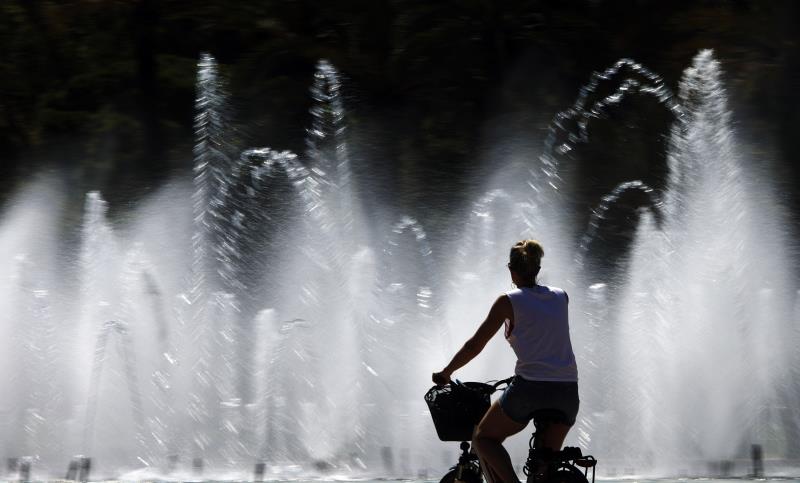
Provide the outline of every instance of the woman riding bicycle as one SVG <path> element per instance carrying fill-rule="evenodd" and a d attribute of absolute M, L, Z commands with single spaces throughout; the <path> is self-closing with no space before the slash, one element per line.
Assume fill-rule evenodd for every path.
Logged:
<path fill-rule="evenodd" d="M 483 467 L 494 481 L 518 482 L 509 454 L 501 444 L 506 438 L 519 432 L 527 426 L 536 411 L 544 409 L 555 410 L 559 416 L 537 432 L 541 447 L 560 450 L 568 431 L 575 421 L 579 405 L 577 368 L 569 334 L 568 313 L 568 296 L 562 289 L 539 285 L 536 280 L 544 252 L 542 246 L 536 240 L 522 240 L 511 248 L 508 266 L 512 281 L 518 287 L 498 297 L 491 308 L 488 315 L 477 331 L 454 356 L 450 363 L 441 371 L 433 374 L 433 382 L 440 385 L 449 383 L 452 373 L 465 365 L 478 355 L 498 330 L 505 324 L 505 337 L 517 356 L 514 378 L 498 401 L 494 402 L 476 428 L 473 442 Z"/>

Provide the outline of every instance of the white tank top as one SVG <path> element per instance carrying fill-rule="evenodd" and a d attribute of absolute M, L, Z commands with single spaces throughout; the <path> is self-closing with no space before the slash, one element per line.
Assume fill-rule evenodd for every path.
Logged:
<path fill-rule="evenodd" d="M 505 336 L 517 356 L 515 374 L 527 380 L 536 381 L 560 381 L 569 382 L 578 381 L 577 367 L 570 340 L 568 316 L 568 299 L 566 293 L 559 288 L 543 286 L 517 288 L 506 293 L 512 304 L 514 316 L 514 323 L 512 327 L 509 320 L 505 321 Z"/>

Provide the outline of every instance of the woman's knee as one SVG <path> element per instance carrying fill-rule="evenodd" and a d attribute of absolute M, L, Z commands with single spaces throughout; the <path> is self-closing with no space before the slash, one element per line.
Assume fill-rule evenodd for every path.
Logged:
<path fill-rule="evenodd" d="M 483 428 L 479 425 L 475 431 L 473 437 L 473 444 L 479 447 L 487 442 L 493 442 L 502 443 L 506 437 L 500 437 L 492 431 L 487 429 L 488 428 Z"/>
<path fill-rule="evenodd" d="M 473 440 L 472 444 L 475 451 L 478 455 L 483 456 L 485 452 L 487 444 L 491 444 L 494 442 L 485 438 L 480 438 L 476 436 Z"/>

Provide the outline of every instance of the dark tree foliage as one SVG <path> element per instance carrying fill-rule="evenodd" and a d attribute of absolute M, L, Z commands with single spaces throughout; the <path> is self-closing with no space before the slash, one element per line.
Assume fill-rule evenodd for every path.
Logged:
<path fill-rule="evenodd" d="M 633 58 L 663 75 L 673 88 L 698 48 L 714 48 L 723 63 L 734 109 L 753 135 L 779 150 L 774 154 L 797 180 L 791 161 L 800 150 L 794 130 L 798 122 L 798 8 L 795 1 L 695 1 L 619 0 L 615 1 L 447 0 L 430 2 L 407 0 L 341 0 L 337 2 L 290 0 L 249 2 L 128 0 L 5 0 L 0 5 L 0 171 L 7 193 L 15 181 L 49 163 L 64 168 L 85 188 L 110 190 L 111 201 L 157 184 L 168 175 L 189 169 L 191 154 L 195 63 L 201 51 L 216 55 L 229 84 L 242 142 L 303 152 L 304 129 L 310 124 L 308 89 L 316 60 L 326 57 L 345 74 L 351 133 L 357 141 L 355 173 L 375 184 L 392 184 L 391 192 L 403 203 L 416 204 L 459 195 L 460 181 L 469 184 L 480 149 L 487 147 L 486 124 L 495 117 L 519 122 L 509 128 L 539 138 L 556 112 L 570 105 L 591 71 L 604 68 L 622 56 Z M 580 167 L 588 205 L 615 183 L 636 176 L 656 186 L 663 171 L 663 115 L 644 105 L 625 110 L 630 116 L 599 127 L 607 146 L 587 148 Z M 622 132 L 614 126 L 628 123 L 637 129 Z"/>

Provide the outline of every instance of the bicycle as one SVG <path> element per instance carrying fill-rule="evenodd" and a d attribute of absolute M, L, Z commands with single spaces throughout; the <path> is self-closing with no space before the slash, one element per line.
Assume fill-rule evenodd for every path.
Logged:
<path fill-rule="evenodd" d="M 486 383 L 455 381 L 445 386 L 434 386 L 425 395 L 439 438 L 443 441 L 461 441 L 460 447 L 462 452 L 456 465 L 441 479 L 439 483 L 483 483 L 483 474 L 478 456 L 470 451 L 470 442 L 475 427 L 489 408 L 491 395 L 501 386 L 510 384 L 511 378 L 498 381 L 490 381 Z M 541 448 L 537 436 L 545 431 L 547 425 L 564 419 L 563 413 L 555 409 L 544 409 L 534 413 L 534 431 L 529 441 L 529 449 L 527 461 L 523 469 L 527 483 L 588 483 L 588 471 L 592 469 L 592 483 L 594 483 L 597 460 L 592 455 L 583 455 L 579 447 L 565 447 L 559 451 L 553 451 L 548 448 Z"/>

